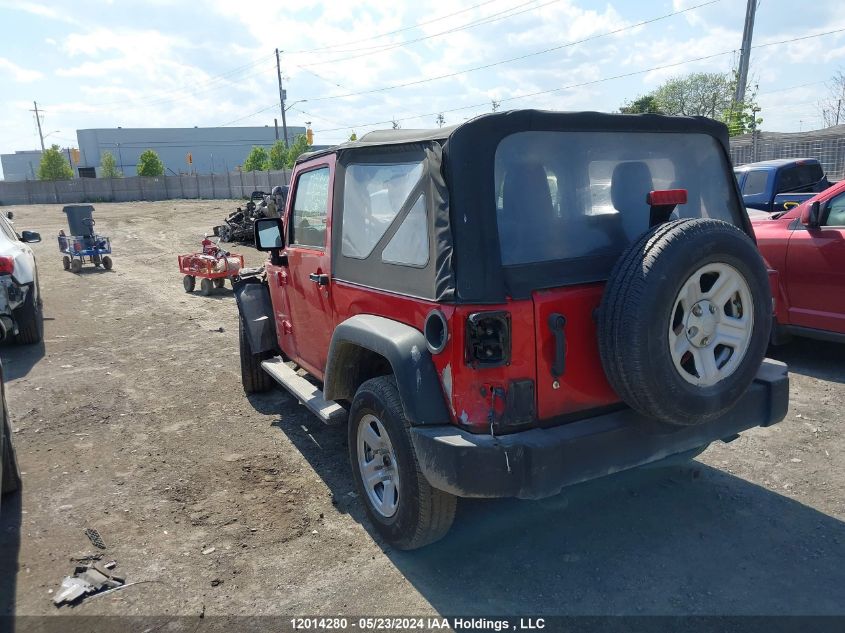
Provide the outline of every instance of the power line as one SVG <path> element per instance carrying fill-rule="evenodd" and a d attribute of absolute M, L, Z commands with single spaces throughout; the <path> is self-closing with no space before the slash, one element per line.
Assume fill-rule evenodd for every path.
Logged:
<path fill-rule="evenodd" d="M 497 100 L 501 103 L 548 94 L 565 90 L 597 84 L 618 79 L 626 78 L 647 73 L 711 59 L 733 53 L 733 49 L 663 65 L 662 65 L 589 81 L 582 82 L 556 88 L 504 98 Z M 773 42 L 752 46 L 752 49 L 756 49 L 779 45 L 844 32 L 845 28 Z M 401 122 L 434 116 L 440 113 L 449 113 L 487 106 L 490 102 L 483 102 L 434 112 L 395 119 Z M 315 130 L 315 133 L 321 133 L 346 130 L 352 128 L 362 128 L 390 123 L 393 119 L 388 120 L 329 129 Z"/>
<path fill-rule="evenodd" d="M 384 52 L 448 34 L 487 24 L 519 15 L 528 11 L 532 11 L 560 1 L 561 0 L 549 0 L 542 4 L 518 11 L 514 10 L 536 2 L 538 0 L 528 0 L 528 1 L 505 10 L 490 15 L 457 27 L 429 35 L 402 42 L 386 44 L 358 49 L 360 51 L 371 51 L 360 54 L 309 63 L 308 66 L 323 65 L 354 59 Z M 355 49 L 346 52 L 356 52 Z"/>
<path fill-rule="evenodd" d="M 337 99 L 370 94 L 423 84 L 470 73 L 548 53 L 609 36 L 656 22 L 706 6 L 721 2 L 721 0 L 710 0 L 697 5 L 645 20 L 609 31 L 526 54 L 446 74 L 408 82 L 340 95 L 317 97 L 308 97 L 306 101 L 313 102 Z"/>
<path fill-rule="evenodd" d="M 440 17 L 417 23 L 413 25 L 366 38 L 338 44 L 302 50 L 286 51 L 290 54 L 312 53 L 314 52 L 328 50 L 342 46 L 346 46 L 370 41 L 374 41 L 381 38 L 410 30 L 455 16 L 472 10 L 491 3 L 497 0 L 487 0 L 453 13 L 445 15 Z"/>
<path fill-rule="evenodd" d="M 161 102 L 166 102 L 199 94 L 205 86 L 210 86 L 210 85 L 225 79 L 232 75 L 253 67 L 266 61 L 270 56 L 268 53 L 248 63 L 244 64 L 219 74 L 210 77 L 196 87 L 192 88 L 185 86 L 169 89 L 161 92 L 156 95 L 151 95 L 137 102 L 151 105 Z M 90 104 L 91 107 L 125 104 L 124 98 L 112 101 Z M 164 95 L 176 93 L 190 91 L 190 94 L 179 97 L 164 97 Z M 223 86 L 217 86 L 211 90 L 219 88 Z M 200 89 L 199 93 L 196 88 Z"/>

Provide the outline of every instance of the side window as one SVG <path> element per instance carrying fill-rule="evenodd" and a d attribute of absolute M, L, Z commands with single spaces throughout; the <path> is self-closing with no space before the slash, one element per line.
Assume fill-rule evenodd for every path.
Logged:
<path fill-rule="evenodd" d="M 743 195 L 757 195 L 765 192 L 766 190 L 769 174 L 769 172 L 761 170 L 748 172 L 742 191 Z"/>
<path fill-rule="evenodd" d="M 825 226 L 836 227 L 845 227 L 845 194 L 840 194 L 831 200 L 829 204 L 829 209 L 824 224 Z"/>
<path fill-rule="evenodd" d="M 358 259 L 367 259 L 377 244 L 386 233 L 422 175 L 423 162 L 386 164 L 364 163 L 351 164 L 346 169 L 344 188 L 344 202 L 341 252 L 343 256 Z"/>
<path fill-rule="evenodd" d="M 310 247 L 325 248 L 326 236 L 326 225 L 329 202 L 329 168 L 327 166 L 302 173 L 297 181 L 293 206 L 289 223 L 289 240 L 290 244 Z"/>
<path fill-rule="evenodd" d="M 425 197 L 420 195 L 396 232 L 382 251 L 382 262 L 419 267 L 425 267 L 429 259 L 429 238 Z"/>

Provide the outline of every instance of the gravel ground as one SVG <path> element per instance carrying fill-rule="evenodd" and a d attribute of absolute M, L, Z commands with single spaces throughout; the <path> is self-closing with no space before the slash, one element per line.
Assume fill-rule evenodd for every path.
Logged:
<path fill-rule="evenodd" d="M 0 348 L 7 377 L 7 395 L 24 482 L 23 495 L 4 502 L 0 524 L 0 614 L 54 614 L 50 593 L 74 567 L 70 560 L 93 552 L 83 529 L 97 528 L 128 582 L 155 580 L 60 611 L 83 615 L 358 614 L 845 614 L 845 432 L 845 346 L 800 340 L 772 352 L 791 367 L 791 405 L 786 421 L 771 428 L 752 430 L 733 443 L 711 446 L 691 468 L 638 471 L 571 488 L 560 496 L 537 502 L 510 500 L 460 502 L 455 527 L 442 542 L 416 552 L 397 552 L 375 538 L 356 499 L 346 457 L 344 429 L 325 427 L 281 390 L 248 399 L 241 390 L 238 371 L 236 306 L 229 288 L 211 297 L 184 294 L 175 254 L 196 250 L 203 233 L 238 203 L 219 200 L 96 205 L 97 228 L 113 238 L 115 268 L 110 273 L 87 267 L 78 275 L 63 272 L 54 237 L 65 224 L 60 205 L 14 207 L 17 228 L 39 230 L 45 240 L 36 246 L 47 316 L 44 346 Z M 262 262 L 262 254 L 240 247 L 250 265 Z"/>

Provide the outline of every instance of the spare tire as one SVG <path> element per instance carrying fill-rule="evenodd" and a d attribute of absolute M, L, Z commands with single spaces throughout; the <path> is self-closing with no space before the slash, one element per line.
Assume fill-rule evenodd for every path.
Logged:
<path fill-rule="evenodd" d="M 750 386 L 763 359 L 769 338 L 772 303 L 766 268 L 754 242 L 739 229 L 723 221 L 708 219 L 682 219 L 658 225 L 629 247 L 615 265 L 601 301 L 598 322 L 598 341 L 602 365 L 612 387 L 629 406 L 646 416 L 674 425 L 689 426 L 707 422 L 730 409 Z"/>

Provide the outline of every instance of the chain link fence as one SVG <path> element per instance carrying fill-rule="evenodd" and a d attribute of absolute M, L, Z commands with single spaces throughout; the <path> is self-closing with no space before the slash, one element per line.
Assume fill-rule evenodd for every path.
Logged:
<path fill-rule="evenodd" d="M 845 124 L 820 130 L 792 133 L 782 133 L 757 131 L 753 133 L 730 138 L 730 148 L 731 158 L 735 166 L 767 160 L 783 158 L 813 158 L 818 159 L 829 179 L 835 181 L 845 179 Z"/>

